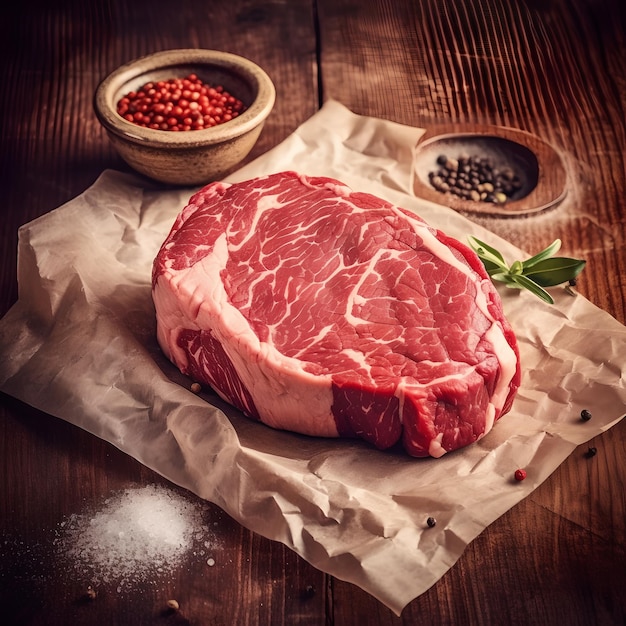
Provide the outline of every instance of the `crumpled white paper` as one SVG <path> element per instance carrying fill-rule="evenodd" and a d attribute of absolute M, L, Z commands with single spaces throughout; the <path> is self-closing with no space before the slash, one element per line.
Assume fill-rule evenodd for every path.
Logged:
<path fill-rule="evenodd" d="M 18 258 L 19 300 L 0 322 L 0 389 L 39 409 L 69 421 L 106 440 L 175 483 L 215 503 L 248 528 L 289 546 L 317 568 L 361 587 L 396 612 L 435 583 L 453 565 L 466 547 L 484 528 L 536 488 L 579 445 L 620 421 L 625 405 L 626 328 L 582 297 L 555 290 L 556 305 L 546 305 L 527 292 L 501 290 L 505 311 L 518 337 L 523 367 L 523 382 L 512 411 L 498 422 L 490 434 L 472 446 L 437 459 L 414 459 L 397 452 L 381 452 L 357 441 L 316 439 L 274 430 L 241 416 L 206 389 L 200 396 L 189 391 L 190 383 L 164 359 L 155 341 L 155 321 L 150 289 L 151 265 L 158 248 L 193 190 L 159 190 L 134 177 L 106 170 L 91 188 L 65 205 L 20 228 Z M 411 152 L 423 130 L 356 115 L 331 100 L 287 140 L 229 178 L 234 181 L 288 169 L 335 177 L 359 191 L 368 191 L 420 214 L 427 222 L 464 241 L 470 233 L 491 243 L 513 258 L 524 258 L 523 252 L 451 210 L 419 200 L 411 194 Z M 516 468 L 526 468 L 529 477 L 521 483 L 511 479 Z M 590 409 L 594 418 L 586 423 L 579 417 L 582 408 Z M 438 521 L 432 529 L 425 522 L 430 515 Z"/>

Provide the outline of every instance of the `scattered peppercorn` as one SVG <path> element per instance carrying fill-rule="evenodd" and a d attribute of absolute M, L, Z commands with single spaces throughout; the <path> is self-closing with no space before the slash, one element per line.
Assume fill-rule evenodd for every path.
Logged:
<path fill-rule="evenodd" d="M 457 158 L 450 158 L 442 154 L 437 157 L 436 162 L 439 168 L 428 173 L 429 181 L 434 188 L 444 193 L 450 193 L 475 202 L 485 202 L 499 204 L 504 204 L 522 188 L 522 181 L 511 167 L 496 167 L 488 157 L 462 155 Z"/>
<path fill-rule="evenodd" d="M 201 389 L 201 385 L 199 383 L 195 382 L 191 384 L 190 390 L 194 393 L 200 393 Z"/>
<path fill-rule="evenodd" d="M 428 517 L 427 519 L 427 523 L 428 527 L 434 527 L 436 524 L 436 519 L 433 517 Z"/>
<path fill-rule="evenodd" d="M 596 455 L 597 453 L 597 449 L 594 447 L 589 447 L 586 454 L 587 457 L 590 458 Z"/>
<path fill-rule="evenodd" d="M 138 91 L 130 91 L 117 102 L 117 111 L 125 120 L 143 127 L 157 130 L 172 131 L 203 130 L 231 120 L 241 114 L 245 109 L 244 104 L 221 86 L 212 86 L 203 82 L 196 74 L 190 74 L 185 78 L 173 78 L 144 84 Z"/>
<path fill-rule="evenodd" d="M 581 412 L 581 419 L 584 421 L 588 421 L 591 419 L 592 415 L 590 411 L 586 409 L 583 409 Z"/>
<path fill-rule="evenodd" d="M 527 476 L 527 472 L 523 469 L 517 469 L 514 474 L 515 480 L 518 481 L 523 481 Z"/>

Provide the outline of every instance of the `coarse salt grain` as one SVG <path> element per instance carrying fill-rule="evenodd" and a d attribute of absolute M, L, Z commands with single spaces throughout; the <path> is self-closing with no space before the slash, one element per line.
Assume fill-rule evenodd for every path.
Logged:
<path fill-rule="evenodd" d="M 181 565 L 197 540 L 207 545 L 207 530 L 203 520 L 203 507 L 164 487 L 152 485 L 145 487 L 126 490 L 106 500 L 103 507 L 92 515 L 73 515 L 61 525 L 63 534 L 56 543 L 61 552 L 60 556 L 73 560 L 76 571 L 83 575 L 88 575 L 92 584 L 117 583 L 116 590 L 121 592 L 139 582 L 153 581 L 171 572 Z"/>

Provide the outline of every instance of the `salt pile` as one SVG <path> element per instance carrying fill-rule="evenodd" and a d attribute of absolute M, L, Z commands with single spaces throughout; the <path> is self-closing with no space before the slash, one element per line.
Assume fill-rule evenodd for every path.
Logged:
<path fill-rule="evenodd" d="M 201 545 L 200 554 L 204 556 L 206 548 L 213 547 L 213 542 L 206 539 L 209 533 L 204 520 L 205 506 L 195 503 L 164 487 L 152 485 L 146 487 L 127 489 L 104 502 L 104 507 L 92 514 L 72 515 L 60 525 L 60 534 L 55 542 L 61 559 L 71 559 L 77 573 L 85 577 L 92 584 L 116 584 L 118 592 L 132 587 L 135 582 L 155 582 L 180 567 L 191 554 L 197 554 L 196 544 Z"/>

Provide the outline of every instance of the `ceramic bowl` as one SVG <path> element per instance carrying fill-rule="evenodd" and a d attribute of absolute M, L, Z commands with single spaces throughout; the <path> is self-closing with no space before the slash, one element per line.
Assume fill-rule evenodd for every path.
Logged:
<path fill-rule="evenodd" d="M 248 59 L 231 53 L 199 49 L 179 49 L 158 52 L 137 59 L 123 65 L 107 76 L 97 87 L 93 102 L 96 115 L 118 153 L 134 170 L 154 180 L 177 186 L 196 186 L 220 179 L 248 155 L 258 138 L 275 101 L 275 87 L 264 70 Z M 185 77 L 194 72 L 204 83 L 214 86 L 219 85 L 245 104 L 245 110 L 232 120 L 201 130 L 182 130 L 177 132 L 143 127 L 125 119 L 117 112 L 117 102 L 129 92 L 136 91 L 148 82 Z"/>

